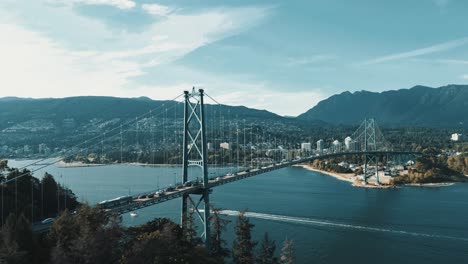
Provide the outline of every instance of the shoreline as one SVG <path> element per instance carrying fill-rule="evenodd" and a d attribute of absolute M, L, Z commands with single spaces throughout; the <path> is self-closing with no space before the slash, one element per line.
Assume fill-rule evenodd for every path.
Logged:
<path fill-rule="evenodd" d="M 57 167 L 62 168 L 68 168 L 85 167 L 94 167 L 101 166 L 105 166 L 108 164 L 87 164 L 80 162 L 72 162 L 68 163 L 63 161 L 59 161 L 57 164 Z"/>
<path fill-rule="evenodd" d="M 107 166 L 122 165 L 129 166 L 133 166 L 154 167 L 180 167 L 183 165 L 181 164 L 159 164 L 141 163 L 135 162 L 113 163 L 106 163 L 102 164 L 94 163 L 70 162 L 67 162 L 61 161 L 57 163 L 58 167 L 63 168 L 67 168 L 86 167 Z M 210 164 L 209 166 L 227 168 L 236 167 L 234 166 L 230 166 L 214 165 Z"/>
<path fill-rule="evenodd" d="M 397 185 L 385 185 L 363 184 L 359 181 L 350 178 L 349 175 L 351 174 L 346 174 L 324 171 L 314 168 L 309 165 L 305 164 L 298 164 L 294 167 L 300 167 L 312 171 L 324 174 L 332 177 L 338 180 L 343 181 L 350 182 L 352 186 L 356 187 L 367 188 L 382 189 L 399 188 L 400 186 L 415 187 L 446 187 L 451 186 L 455 184 L 454 182 L 428 183 L 416 183 Z"/>
<path fill-rule="evenodd" d="M 354 187 L 367 188 L 379 189 L 383 189 L 398 188 L 397 186 L 393 185 L 383 185 L 365 184 L 365 185 L 354 179 L 351 179 L 350 176 L 353 177 L 355 176 L 351 174 L 344 174 L 338 173 L 319 170 L 314 168 L 309 165 L 305 164 L 299 164 L 293 166 L 304 168 L 304 169 L 324 174 L 332 177 L 338 180 L 348 182 Z"/>
<path fill-rule="evenodd" d="M 65 162 L 61 161 L 57 163 L 59 168 L 70 168 L 85 167 L 89 167 L 110 166 L 116 165 L 137 166 L 148 166 L 159 167 L 168 166 L 172 167 L 179 166 L 176 164 L 156 164 L 136 163 L 106 163 L 102 164 L 96 163 L 92 163 L 72 162 Z"/>
<path fill-rule="evenodd" d="M 353 183 L 354 183 L 354 180 L 345 177 L 345 176 L 338 173 L 329 172 L 316 169 L 308 165 L 304 164 L 298 164 L 293 166 L 298 167 L 300 167 L 305 169 L 308 170 L 320 173 L 325 174 L 339 180 L 348 182 Z"/>
<path fill-rule="evenodd" d="M 404 184 L 404 186 L 413 187 L 444 187 L 451 186 L 455 184 L 454 182 L 442 182 L 440 183 L 416 183 Z"/>

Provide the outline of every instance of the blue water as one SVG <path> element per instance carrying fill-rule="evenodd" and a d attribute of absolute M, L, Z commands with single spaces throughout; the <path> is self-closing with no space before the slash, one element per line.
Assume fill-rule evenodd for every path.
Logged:
<path fill-rule="evenodd" d="M 233 225 L 235 221 L 235 211 L 249 209 L 251 222 L 255 224 L 254 238 L 260 241 L 264 232 L 268 232 L 277 242 L 277 251 L 281 248 L 280 244 L 286 237 L 294 240 L 298 263 L 468 263 L 468 184 L 460 183 L 447 187 L 408 187 L 396 189 L 369 189 L 352 187 L 349 183 L 337 180 L 331 177 L 296 167 L 279 170 L 215 188 L 211 197 L 212 202 L 218 207 L 225 209 L 229 219 L 233 222 L 225 236 L 228 241 L 233 241 Z M 63 168 L 55 166 L 47 167 L 47 171 L 55 175 L 59 181 L 73 190 L 80 200 L 94 203 L 130 193 L 134 194 L 175 183 L 180 175 L 180 168 L 168 167 L 148 167 L 124 165 L 114 165 L 98 167 Z M 175 200 L 149 208 L 141 209 L 136 219 L 124 214 L 123 219 L 125 225 L 141 224 L 155 217 L 169 217 L 175 221 L 179 219 L 180 200 Z M 11 161 L 10 166 L 18 166 L 29 161 Z M 36 176 L 43 174 L 43 169 Z"/>

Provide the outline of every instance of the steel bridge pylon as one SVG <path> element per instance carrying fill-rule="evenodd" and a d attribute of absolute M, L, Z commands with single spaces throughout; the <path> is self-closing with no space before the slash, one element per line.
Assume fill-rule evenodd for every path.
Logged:
<path fill-rule="evenodd" d="M 365 152 L 374 152 L 384 150 L 389 150 L 389 145 L 385 140 L 382 133 L 378 127 L 376 122 L 374 118 L 370 118 L 364 120 L 359 127 L 355 132 L 352 137 L 357 144 L 358 149 Z M 370 165 L 374 165 L 375 171 L 375 176 L 377 184 L 379 183 L 378 167 L 379 159 L 379 155 L 375 154 L 364 154 L 364 181 L 367 182 L 367 179 L 372 176 L 368 173 Z"/>
<path fill-rule="evenodd" d="M 194 87 L 191 92 L 184 90 L 184 125 L 183 148 L 183 164 L 182 185 L 188 181 L 188 166 L 195 166 L 201 168 L 202 172 L 202 180 L 203 186 L 198 194 L 185 194 L 182 196 L 181 217 L 181 226 L 185 231 L 187 227 L 188 209 L 190 204 L 200 219 L 203 225 L 203 232 L 201 236 L 204 241 L 206 247 L 209 248 L 210 244 L 210 204 L 209 195 L 211 190 L 208 185 L 209 181 L 208 176 L 208 167 L 206 133 L 204 101 L 204 90 L 200 88 L 197 92 Z M 199 196 L 195 200 L 190 196 Z M 199 210 L 201 205 L 203 205 L 203 210 Z"/>

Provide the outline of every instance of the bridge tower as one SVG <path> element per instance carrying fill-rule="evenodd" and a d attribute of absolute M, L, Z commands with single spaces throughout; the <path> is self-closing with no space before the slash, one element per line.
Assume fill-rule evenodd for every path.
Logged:
<path fill-rule="evenodd" d="M 382 133 L 378 127 L 376 122 L 374 118 L 364 119 L 359 128 L 355 132 L 352 137 L 357 144 L 360 151 L 365 152 L 364 157 L 364 181 L 367 182 L 367 179 L 372 176 L 368 174 L 370 165 L 374 165 L 375 169 L 375 176 L 377 183 L 379 183 L 378 168 L 379 156 L 376 152 L 384 150 L 387 150 L 388 145 L 385 140 Z"/>
<path fill-rule="evenodd" d="M 184 125 L 183 148 L 183 166 L 182 183 L 185 184 L 188 180 L 188 167 L 193 166 L 201 168 L 202 174 L 202 186 L 199 192 L 193 196 L 199 196 L 197 201 L 192 199 L 191 195 L 187 194 L 183 194 L 182 198 L 181 215 L 181 225 L 184 230 L 187 226 L 188 208 L 190 203 L 203 224 L 204 231 L 201 236 L 204 240 L 206 248 L 209 248 L 210 242 L 210 223 L 209 219 L 210 211 L 210 203 L 209 199 L 210 189 L 208 183 L 208 167 L 207 150 L 205 116 L 204 101 L 204 90 L 200 88 L 197 92 L 194 87 L 191 92 L 184 90 Z M 203 205 L 203 210 L 199 210 L 201 205 Z"/>

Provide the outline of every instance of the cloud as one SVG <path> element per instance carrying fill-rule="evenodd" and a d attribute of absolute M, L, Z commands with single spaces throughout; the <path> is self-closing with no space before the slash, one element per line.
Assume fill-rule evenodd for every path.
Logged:
<path fill-rule="evenodd" d="M 468 74 L 465 74 L 460 77 L 462 79 L 468 80 Z"/>
<path fill-rule="evenodd" d="M 129 0 L 72 0 L 73 2 L 81 4 L 94 5 L 106 5 L 113 6 L 120 9 L 130 9 L 136 6 L 136 2 Z"/>
<path fill-rule="evenodd" d="M 142 71 L 138 64 L 127 61 L 98 61 L 91 53 L 70 51 L 65 49 L 58 44 L 38 33 L 32 32 L 15 25 L 0 24 L 0 32 L 9 36 L 9 42 L 0 42 L 0 55 L 2 59 L 0 70 L 4 76 L 0 82 L 5 89 L 2 93 L 6 95 L 14 95 L 28 97 L 59 97 L 92 94 L 96 95 L 115 94 L 116 96 L 123 95 L 122 90 L 116 88 L 123 87 L 128 84 L 130 78 L 141 75 Z"/>
<path fill-rule="evenodd" d="M 375 58 L 364 63 L 361 65 L 369 65 L 382 63 L 396 60 L 400 60 L 424 55 L 429 54 L 440 52 L 448 50 L 462 46 L 468 44 L 468 38 L 464 38 L 456 40 L 447 42 L 427 47 L 406 52 L 398 53 L 385 56 L 381 57 Z"/>
<path fill-rule="evenodd" d="M 269 86 L 265 86 L 261 84 L 248 84 L 240 85 L 236 85 L 236 89 L 224 91 L 222 94 L 218 94 L 215 98 L 224 104 L 235 105 L 246 105 L 258 109 L 265 109 L 280 115 L 295 116 L 304 113 L 326 97 L 319 89 L 311 89 L 311 91 L 298 91 L 293 93 L 289 91 L 284 92 L 273 89 Z M 255 91 L 255 96 L 253 96 L 252 91 Z"/>
<path fill-rule="evenodd" d="M 174 9 L 167 6 L 156 4 L 143 4 L 141 8 L 146 12 L 152 15 L 161 16 L 166 16 L 170 14 Z"/>
<path fill-rule="evenodd" d="M 108 95 L 124 97 L 132 97 L 144 95 L 156 99 L 170 99 L 194 84 L 194 80 L 183 75 L 162 76 L 159 70 L 154 73 L 153 67 L 157 65 L 165 69 L 172 70 L 171 62 L 205 45 L 242 32 L 261 22 L 268 14 L 268 8 L 256 7 L 206 9 L 197 13 L 185 14 L 170 13 L 164 20 L 155 22 L 147 27 L 141 32 L 133 32 L 117 30 L 101 25 L 98 20 L 81 16 L 66 6 L 59 5 L 42 7 L 38 5 L 34 7 L 38 14 L 46 10 L 46 17 L 42 21 L 43 25 L 54 25 L 52 20 L 46 20 L 54 14 L 66 12 L 66 28 L 69 35 L 46 31 L 40 31 L 21 20 L 20 13 L 16 16 L 0 16 L 0 34 L 8 37 L 8 41 L 0 42 L 0 64 L 2 96 L 15 96 L 41 98 L 46 97 L 62 97 L 84 95 Z M 79 34 L 79 48 L 75 48 L 68 37 L 77 38 L 75 34 Z M 154 76 L 167 81 L 158 82 L 154 80 Z M 105 43 L 111 43 L 111 47 L 106 50 Z M 147 73 L 153 69 L 152 75 Z M 2 9 L 0 4 L 0 14 L 2 14 Z"/>
<path fill-rule="evenodd" d="M 184 83 L 178 83 L 179 87 L 186 89 L 194 86 L 198 88 L 203 88 L 211 96 L 221 103 L 231 105 L 242 105 L 258 109 L 264 109 L 282 115 L 295 116 L 303 113 L 315 105 L 320 101 L 326 98 L 328 94 L 324 88 L 318 87 L 307 87 L 307 89 L 297 89 L 292 93 L 290 87 L 284 87 L 276 83 L 265 80 L 257 79 L 255 75 L 235 74 L 230 74 L 217 75 L 197 69 L 178 66 L 175 70 L 179 76 L 185 76 L 186 80 L 191 80 Z M 210 99 L 207 103 L 211 103 Z"/>

